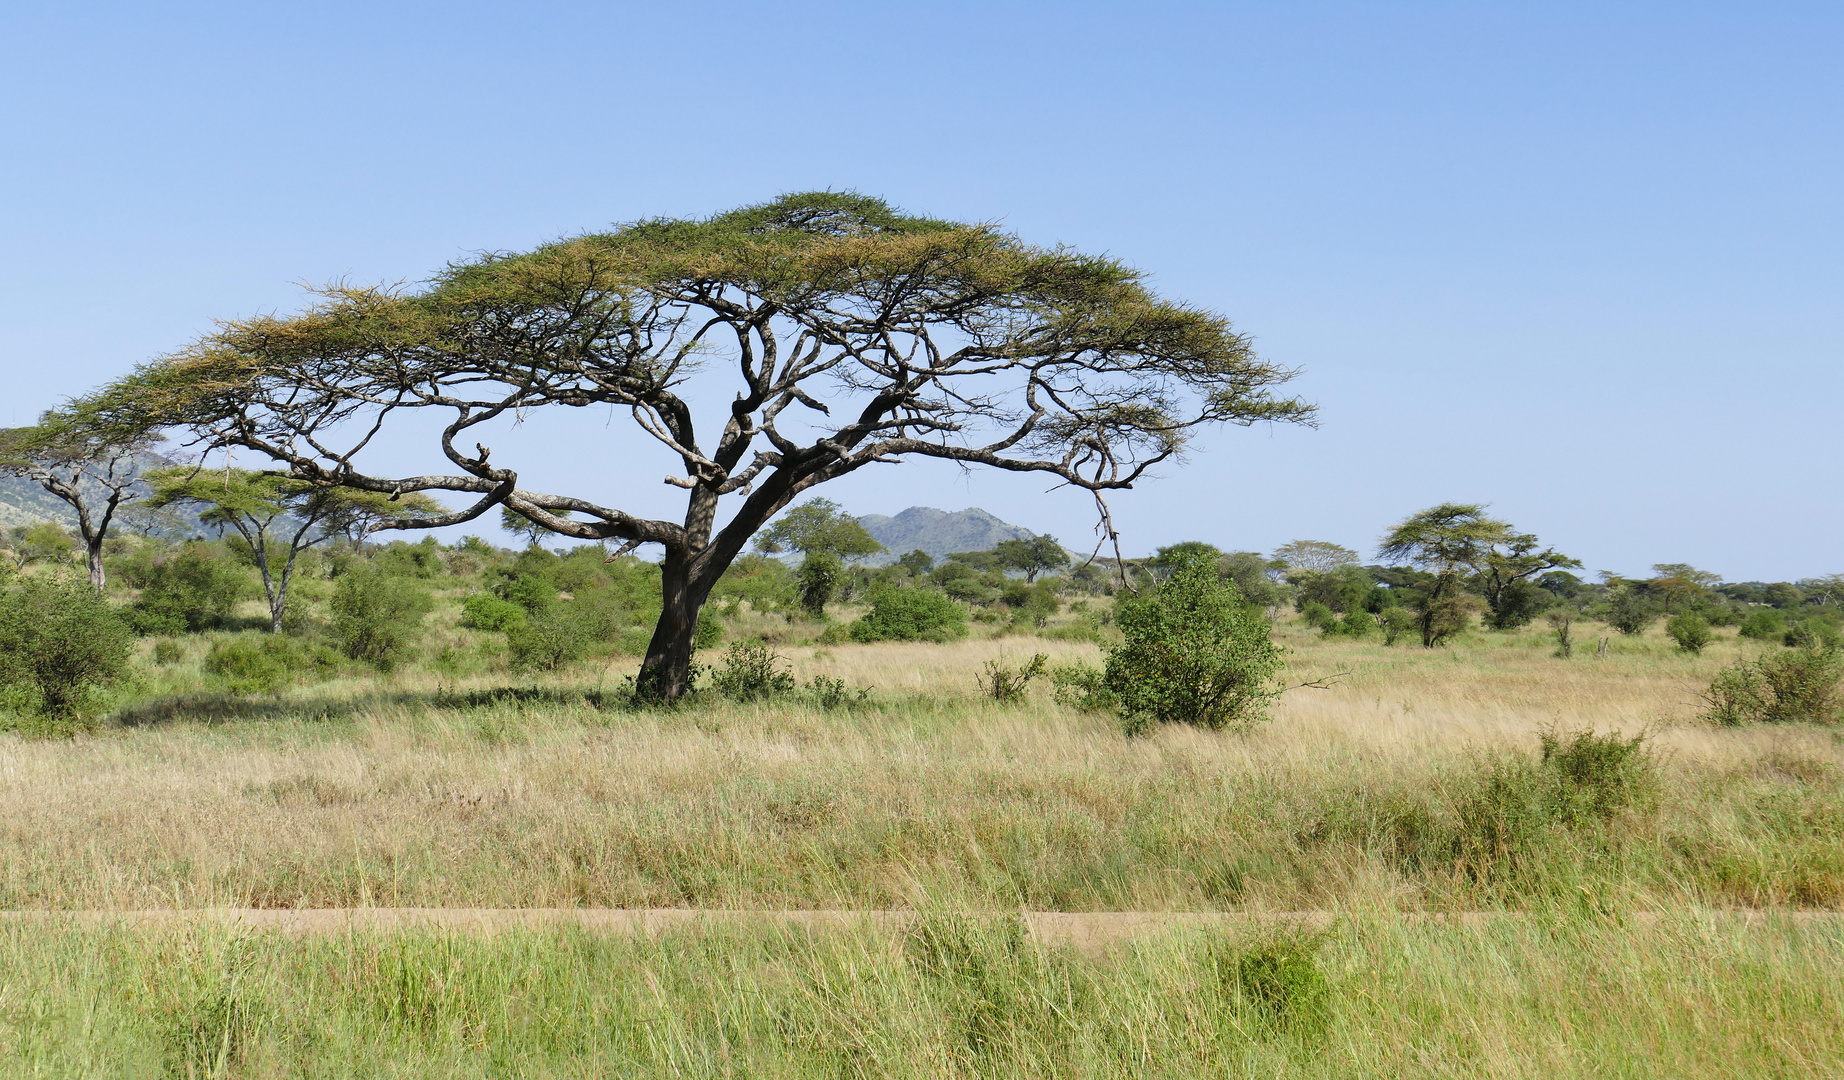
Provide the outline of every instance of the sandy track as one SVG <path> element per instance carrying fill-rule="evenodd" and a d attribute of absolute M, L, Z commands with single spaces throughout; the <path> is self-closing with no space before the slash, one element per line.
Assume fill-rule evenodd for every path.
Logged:
<path fill-rule="evenodd" d="M 718 929 L 750 924 L 809 929 L 865 927 L 897 932 L 911 925 L 918 915 L 913 911 L 828 909 L 780 910 L 663 908 L 647 909 L 519 908 L 365 908 L 256 909 L 224 908 L 71 911 L 17 910 L 0 912 L 0 923 L 44 925 L 119 926 L 156 929 L 201 925 L 299 935 L 406 930 L 429 930 L 475 934 L 569 928 L 615 933 L 656 934 L 676 930 Z M 1153 932 L 1186 927 L 1237 932 L 1267 926 L 1330 927 L 1339 915 L 1328 911 L 1207 913 L 1142 911 L 1138 912 L 1028 912 L 1020 913 L 1034 939 L 1051 946 L 1067 946 L 1092 954 Z M 1772 920 L 1803 922 L 1844 919 L 1844 912 L 1814 911 L 1709 910 L 1666 914 L 1651 912 L 1628 913 L 1625 918 L 1647 923 L 1666 918 L 1764 924 Z M 1475 926 L 1522 915 L 1504 912 L 1400 913 L 1404 921 Z"/>

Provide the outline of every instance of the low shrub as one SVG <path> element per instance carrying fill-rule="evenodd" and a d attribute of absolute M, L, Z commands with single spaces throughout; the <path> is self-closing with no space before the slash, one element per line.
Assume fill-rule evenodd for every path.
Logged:
<path fill-rule="evenodd" d="M 1775 640 L 1781 638 L 1786 631 L 1786 619 L 1782 612 L 1769 608 L 1752 611 L 1742 621 L 1738 632 L 1741 637 L 1759 640 Z"/>
<path fill-rule="evenodd" d="M 225 624 L 238 602 L 254 591 L 249 574 L 218 547 L 200 540 L 183 545 L 177 552 L 152 560 L 136 577 L 141 583 L 141 593 L 125 614 L 136 631 L 145 635 L 170 635 L 199 632 Z"/>
<path fill-rule="evenodd" d="M 129 678 L 133 633 L 123 618 L 84 581 L 60 576 L 23 579 L 0 592 L 0 688 L 16 711 L 64 723 L 90 715 L 103 692 Z"/>
<path fill-rule="evenodd" d="M 471 595 L 463 601 L 460 626 L 490 632 L 507 632 L 522 626 L 527 619 L 528 610 L 525 606 L 489 593 Z"/>
<path fill-rule="evenodd" d="M 344 659 L 330 646 L 280 634 L 262 633 L 223 638 L 213 642 L 201 666 L 206 673 L 218 677 L 230 692 L 240 694 L 272 693 L 290 684 L 329 678 L 338 673 Z"/>
<path fill-rule="evenodd" d="M 1023 699 L 1029 684 L 1046 673 L 1048 657 L 1042 653 L 1037 653 L 1027 662 L 1016 669 L 1010 668 L 993 659 L 985 662 L 982 674 L 976 676 L 976 682 L 985 695 L 1000 703 L 1014 703 Z"/>
<path fill-rule="evenodd" d="M 389 670 L 420 637 L 422 619 L 434 606 L 428 589 L 413 578 L 387 574 L 381 568 L 360 563 L 348 566 L 341 574 L 329 605 L 334 616 L 332 633 L 347 657 Z"/>
<path fill-rule="evenodd" d="M 596 642 L 589 627 L 577 611 L 547 609 L 522 621 L 507 630 L 508 660 L 511 669 L 519 672 L 542 671 L 555 671 L 584 658 Z"/>
<path fill-rule="evenodd" d="M 782 658 L 763 642 L 738 642 L 729 646 L 721 667 L 711 676 L 711 687 L 724 697 L 735 701 L 748 702 L 785 696 L 793 691 L 796 685 L 794 676 L 778 667 Z"/>
<path fill-rule="evenodd" d="M 849 636 L 853 641 L 868 642 L 887 640 L 922 640 L 942 642 L 962 638 L 967 634 L 965 609 L 943 593 L 930 589 L 902 586 L 880 588 L 873 594 L 871 611 L 850 625 Z"/>
<path fill-rule="evenodd" d="M 1223 991 L 1258 1017 L 1264 1026 L 1289 1034 L 1316 1035 L 1324 1031 L 1330 1015 L 1331 983 L 1318 958 L 1323 939 L 1322 935 L 1296 930 L 1284 931 L 1264 940 L 1217 952 L 1212 958 Z"/>
<path fill-rule="evenodd" d="M 1626 738 L 1617 731 L 1604 736 L 1584 731 L 1565 736 L 1549 732 L 1541 736 L 1541 755 L 1536 762 L 1516 757 L 1494 759 L 1462 789 L 1455 803 L 1456 825 L 1449 841 L 1448 861 L 1472 880 L 1500 885 L 1535 866 L 1549 846 L 1546 841 L 1551 831 L 1607 826 L 1621 810 L 1648 802 L 1656 792 L 1656 772 L 1642 735 Z"/>
<path fill-rule="evenodd" d="M 158 666 L 171 666 L 181 662 L 185 653 L 184 649 L 180 642 L 172 638 L 161 638 L 155 641 L 151 656 Z"/>
<path fill-rule="evenodd" d="M 1667 622 L 1666 631 L 1682 651 L 1698 655 L 1714 638 L 1710 624 L 1702 615 L 1692 611 L 1686 611 L 1678 614 Z"/>
<path fill-rule="evenodd" d="M 1419 619 L 1414 611 L 1406 607 L 1394 606 L 1385 609 L 1379 616 L 1380 629 L 1386 646 L 1394 646 L 1406 636 L 1415 634 L 1419 628 Z"/>
<path fill-rule="evenodd" d="M 1724 725 L 1795 722 L 1837 722 L 1844 707 L 1844 650 L 1830 645 L 1808 644 L 1752 660 L 1742 660 L 1718 673 L 1702 695 L 1708 706 L 1703 716 Z"/>

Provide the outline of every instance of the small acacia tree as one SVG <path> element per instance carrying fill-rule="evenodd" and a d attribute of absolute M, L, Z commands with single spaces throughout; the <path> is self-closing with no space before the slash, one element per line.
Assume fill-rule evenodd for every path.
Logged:
<path fill-rule="evenodd" d="M 1068 566 L 1070 561 L 1068 554 L 1052 536 L 1045 534 L 1026 539 L 1017 538 L 1000 541 L 994 549 L 997 562 L 1002 568 L 1024 572 L 1027 584 L 1033 584 L 1040 574 Z"/>
<path fill-rule="evenodd" d="M 815 498 L 793 508 L 756 538 L 756 548 L 767 553 L 778 553 L 790 550 L 802 552 L 803 560 L 797 576 L 802 609 L 814 617 L 820 617 L 832 597 L 843 569 L 842 559 L 867 556 L 884 550 L 883 546 L 854 518 L 844 513 L 838 505 L 824 498 Z"/>
<path fill-rule="evenodd" d="M 152 440 L 142 432 L 131 431 L 110 435 L 97 434 L 72 415 L 47 413 L 37 427 L 0 430 L 0 474 L 26 477 L 71 507 L 76 514 L 78 531 L 85 548 L 91 587 L 100 595 L 106 588 L 103 545 L 118 510 L 136 497 Z"/>
<path fill-rule="evenodd" d="M 1462 585 L 1466 573 L 1476 574 L 1488 605 L 1496 615 L 1511 613 L 1516 592 L 1510 587 L 1546 570 L 1581 566 L 1579 561 L 1547 548 L 1539 551 L 1536 536 L 1518 532 L 1506 522 L 1485 516 L 1483 504 L 1441 504 L 1407 518 L 1384 537 L 1379 546 L 1381 557 L 1409 563 L 1435 574 L 1420 603 L 1423 646 L 1434 647 L 1458 630 L 1466 618 Z"/>
<path fill-rule="evenodd" d="M 243 539 L 260 576 L 270 612 L 272 630 L 279 633 L 283 628 L 288 592 L 300 553 L 345 531 L 363 534 L 368 524 L 381 518 L 439 514 L 441 508 L 429 497 L 416 492 L 393 499 L 383 493 L 315 484 L 282 476 L 230 468 L 210 470 L 180 467 L 152 471 L 146 478 L 153 491 L 146 504 L 155 510 L 182 503 L 198 509 L 201 523 L 231 528 Z"/>
<path fill-rule="evenodd" d="M 453 513 L 380 522 L 385 529 L 455 525 L 502 505 L 562 536 L 661 546 L 662 613 L 640 671 L 641 692 L 670 700 L 688 691 L 697 614 L 722 573 L 774 515 L 811 488 L 875 464 L 922 458 L 1046 475 L 1094 493 L 1129 487 L 1211 424 L 1311 420 L 1309 405 L 1273 394 L 1294 372 L 1260 360 L 1222 316 L 1156 297 L 1136 271 L 1113 259 L 1029 245 L 995 227 L 905 215 L 871 197 L 809 192 L 699 220 L 650 220 L 447 268 L 424 290 L 332 288 L 304 315 L 232 321 L 191 348 L 143 367 L 85 402 L 103 430 L 182 426 L 207 445 L 245 447 L 268 455 L 298 479 L 386 493 L 451 491 L 471 501 Z M 479 440 L 496 420 L 538 422 L 550 408 L 619 410 L 663 447 L 688 498 L 680 521 L 646 518 L 598 496 L 532 491 Z M 423 413 L 439 414 L 440 472 L 380 476 L 359 460 L 377 435 Z M 704 410 L 687 389 L 693 371 L 728 368 L 735 390 Z M 638 464 L 624 452 L 613 474 L 632 481 Z"/>

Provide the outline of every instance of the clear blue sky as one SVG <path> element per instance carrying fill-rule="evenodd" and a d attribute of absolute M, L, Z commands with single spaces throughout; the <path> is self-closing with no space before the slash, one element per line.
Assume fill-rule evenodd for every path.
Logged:
<path fill-rule="evenodd" d="M 299 306 L 298 282 L 416 280 L 469 251 L 518 247 L 644 215 L 700 215 L 797 189 L 854 188 L 929 215 L 1001 221 L 1029 240 L 1107 252 L 1151 271 L 1161 292 L 1228 313 L 1271 359 L 1306 369 L 1296 388 L 1324 408 L 1320 431 L 1227 429 L 1209 436 L 1189 462 L 1114 500 L 1131 554 L 1185 538 L 1262 551 L 1299 536 L 1368 549 L 1393 521 L 1437 501 L 1481 501 L 1599 569 L 1641 574 L 1652 562 L 1690 562 L 1738 581 L 1844 571 L 1839 459 L 1844 347 L 1844 7 L 1834 4 L 616 4 L 8 5 L 0 15 L 0 424 L 16 424 L 210 328 L 212 319 Z M 825 492 L 857 513 L 975 505 L 1082 547 L 1092 524 L 1085 499 L 1018 478 L 909 464 L 851 477 Z M 529 434 L 526 482 L 671 513 L 658 468 L 634 469 L 621 441 L 597 426 Z M 408 438 L 384 450 L 419 472 L 428 450 Z"/>

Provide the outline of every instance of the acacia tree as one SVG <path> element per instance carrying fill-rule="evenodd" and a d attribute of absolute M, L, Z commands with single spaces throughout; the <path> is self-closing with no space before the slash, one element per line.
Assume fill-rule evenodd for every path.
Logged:
<path fill-rule="evenodd" d="M 1070 562 L 1068 554 L 1052 535 L 1044 534 L 1025 539 L 1016 538 L 999 541 L 994 550 L 998 563 L 1004 568 L 1024 572 L 1027 584 L 1034 584 L 1040 574 L 1068 566 Z"/>
<path fill-rule="evenodd" d="M 1506 522 L 1485 516 L 1483 504 L 1442 504 L 1409 517 L 1384 537 L 1378 549 L 1384 558 L 1411 563 L 1435 574 L 1422 603 L 1420 625 L 1424 646 L 1433 647 L 1458 629 L 1463 573 L 1476 574 L 1488 604 L 1496 614 L 1504 608 L 1513 585 L 1546 570 L 1581 566 L 1579 561 L 1548 548 L 1537 551 L 1538 539 L 1532 534 L 1519 533 Z"/>
<path fill-rule="evenodd" d="M 921 458 L 1047 475 L 1096 494 L 1129 486 L 1182 451 L 1198 429 L 1221 423 L 1311 422 L 1311 406 L 1273 393 L 1295 373 L 1260 359 L 1222 316 L 1155 296 L 1138 272 L 1111 258 L 1028 245 L 995 227 L 904 215 L 878 200 L 849 193 L 806 193 L 698 220 L 651 220 L 450 267 L 420 291 L 335 287 L 303 315 L 240 320 L 100 391 L 94 407 L 115 424 L 185 426 L 204 444 L 256 449 L 302 480 L 379 492 L 449 491 L 473 500 L 452 513 L 380 522 L 384 529 L 463 523 L 501 504 L 563 536 L 662 546 L 662 613 L 640 671 L 641 692 L 669 700 L 688 690 L 696 616 L 719 576 L 770 518 L 807 490 L 873 464 Z M 479 440 L 492 422 L 593 405 L 623 410 L 677 462 L 666 481 L 689 493 L 681 520 L 650 519 L 599 498 L 531 490 Z M 378 432 L 423 411 L 440 414 L 446 471 L 400 477 L 368 472 L 357 458 Z M 734 375 L 735 395 L 701 417 L 685 384 L 695 369 L 720 365 Z"/>
<path fill-rule="evenodd" d="M 339 487 L 324 487 L 287 477 L 232 468 L 210 470 L 178 467 L 153 471 L 145 477 L 153 490 L 147 504 L 155 510 L 181 503 L 198 509 L 201 523 L 234 529 L 245 542 L 263 583 L 274 633 L 282 632 L 289 588 L 300 552 L 345 532 L 364 535 L 370 523 L 386 517 L 395 518 L 414 513 L 433 515 L 442 509 L 428 496 L 416 492 L 393 499 L 382 493 Z"/>
<path fill-rule="evenodd" d="M 103 545 L 119 508 L 136 497 L 151 440 L 144 432 L 131 432 L 112 437 L 89 430 L 69 414 L 47 413 L 36 427 L 0 430 L 0 474 L 28 478 L 73 508 L 86 554 L 90 584 L 99 595 L 106 589 Z"/>
<path fill-rule="evenodd" d="M 1282 562 L 1287 571 L 1307 571 L 1319 573 L 1331 573 L 1348 566 L 1356 566 L 1359 561 L 1358 552 L 1332 542 L 1296 539 L 1276 549 L 1272 556 L 1275 561 Z"/>
<path fill-rule="evenodd" d="M 856 519 L 844 513 L 838 505 L 824 498 L 813 498 L 793 508 L 756 538 L 756 547 L 763 552 L 776 553 L 792 550 L 802 552 L 803 558 L 798 575 L 802 608 L 814 618 L 822 616 L 843 571 L 842 559 L 867 556 L 883 551 L 883 545 L 870 535 Z"/>

